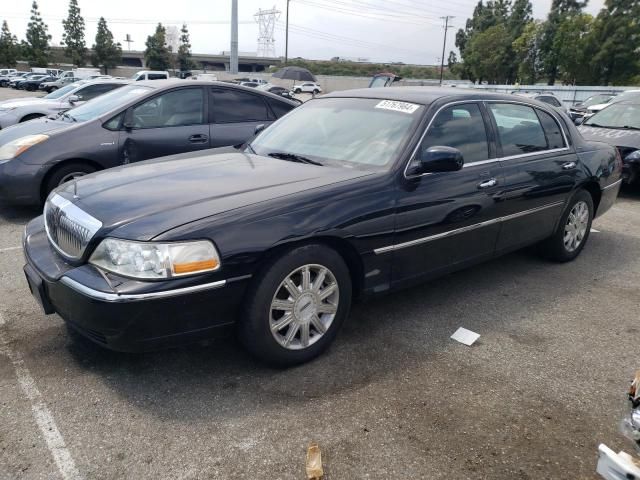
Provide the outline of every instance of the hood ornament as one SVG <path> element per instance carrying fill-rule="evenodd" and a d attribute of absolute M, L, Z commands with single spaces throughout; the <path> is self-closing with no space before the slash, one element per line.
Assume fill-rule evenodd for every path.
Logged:
<path fill-rule="evenodd" d="M 74 190 L 73 194 L 73 198 L 77 200 L 79 197 L 77 191 L 77 182 L 78 181 L 74 180 L 74 184 L 73 186 Z"/>

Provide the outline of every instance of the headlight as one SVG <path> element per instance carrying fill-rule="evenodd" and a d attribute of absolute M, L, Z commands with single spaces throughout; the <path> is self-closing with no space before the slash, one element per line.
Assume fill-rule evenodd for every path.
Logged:
<path fill-rule="evenodd" d="M 143 279 L 165 279 L 215 271 L 220 268 L 220 259 L 214 246 L 209 240 L 169 243 L 141 242 L 123 240 L 112 238 L 107 238 L 101 242 L 91 256 L 89 263 L 108 271 L 127 277 Z"/>
<path fill-rule="evenodd" d="M 640 163 L 640 150 L 635 150 L 625 157 L 624 161 L 627 162 L 636 162 Z"/>
<path fill-rule="evenodd" d="M 35 135 L 30 135 L 19 138 L 0 146 L 0 161 L 12 159 L 16 157 L 31 147 L 48 139 L 48 135 L 39 134 Z"/>

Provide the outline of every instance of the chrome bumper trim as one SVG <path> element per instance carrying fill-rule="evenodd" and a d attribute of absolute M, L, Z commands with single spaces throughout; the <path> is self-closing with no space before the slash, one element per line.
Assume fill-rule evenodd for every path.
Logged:
<path fill-rule="evenodd" d="M 125 294 L 109 293 L 96 290 L 86 286 L 68 277 L 63 276 L 60 281 L 65 285 L 81 294 L 97 300 L 113 303 L 122 303 L 171 297 L 186 294 L 224 287 L 228 280 L 222 280 L 205 284 L 162 291 L 137 294 Z"/>
<path fill-rule="evenodd" d="M 606 186 L 601 189 L 603 191 L 613 187 L 619 184 L 624 180 L 621 179 L 611 184 Z"/>

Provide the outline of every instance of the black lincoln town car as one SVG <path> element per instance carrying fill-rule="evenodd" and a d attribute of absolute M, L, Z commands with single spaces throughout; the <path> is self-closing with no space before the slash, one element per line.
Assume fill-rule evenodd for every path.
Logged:
<path fill-rule="evenodd" d="M 75 330 L 101 345 L 123 351 L 151 349 L 211 337 L 232 326 L 248 350 L 265 361 L 281 365 L 299 364 L 316 356 L 331 343 L 349 312 L 352 299 L 404 287 L 536 243 L 556 261 L 572 261 L 586 245 L 593 217 L 605 213 L 614 203 L 621 181 L 621 160 L 613 146 L 585 141 L 570 121 L 546 104 L 520 97 L 442 88 L 403 88 L 351 90 L 314 99 L 278 120 L 239 150 L 196 152 L 110 169 L 62 185 L 48 196 L 43 215 L 28 223 L 24 235 L 25 271 L 31 291 L 49 314 L 56 312 Z"/>

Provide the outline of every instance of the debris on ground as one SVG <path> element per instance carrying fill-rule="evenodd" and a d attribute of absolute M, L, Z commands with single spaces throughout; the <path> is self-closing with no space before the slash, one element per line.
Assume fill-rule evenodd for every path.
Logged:
<path fill-rule="evenodd" d="M 321 453 L 319 446 L 315 443 L 311 443 L 308 448 L 307 452 L 306 463 L 306 471 L 308 480 L 320 480 L 323 475 L 323 471 Z"/>
<path fill-rule="evenodd" d="M 480 337 L 480 334 L 474 332 L 464 328 L 460 326 L 456 331 L 450 338 L 459 342 L 465 345 L 470 346 Z"/>

